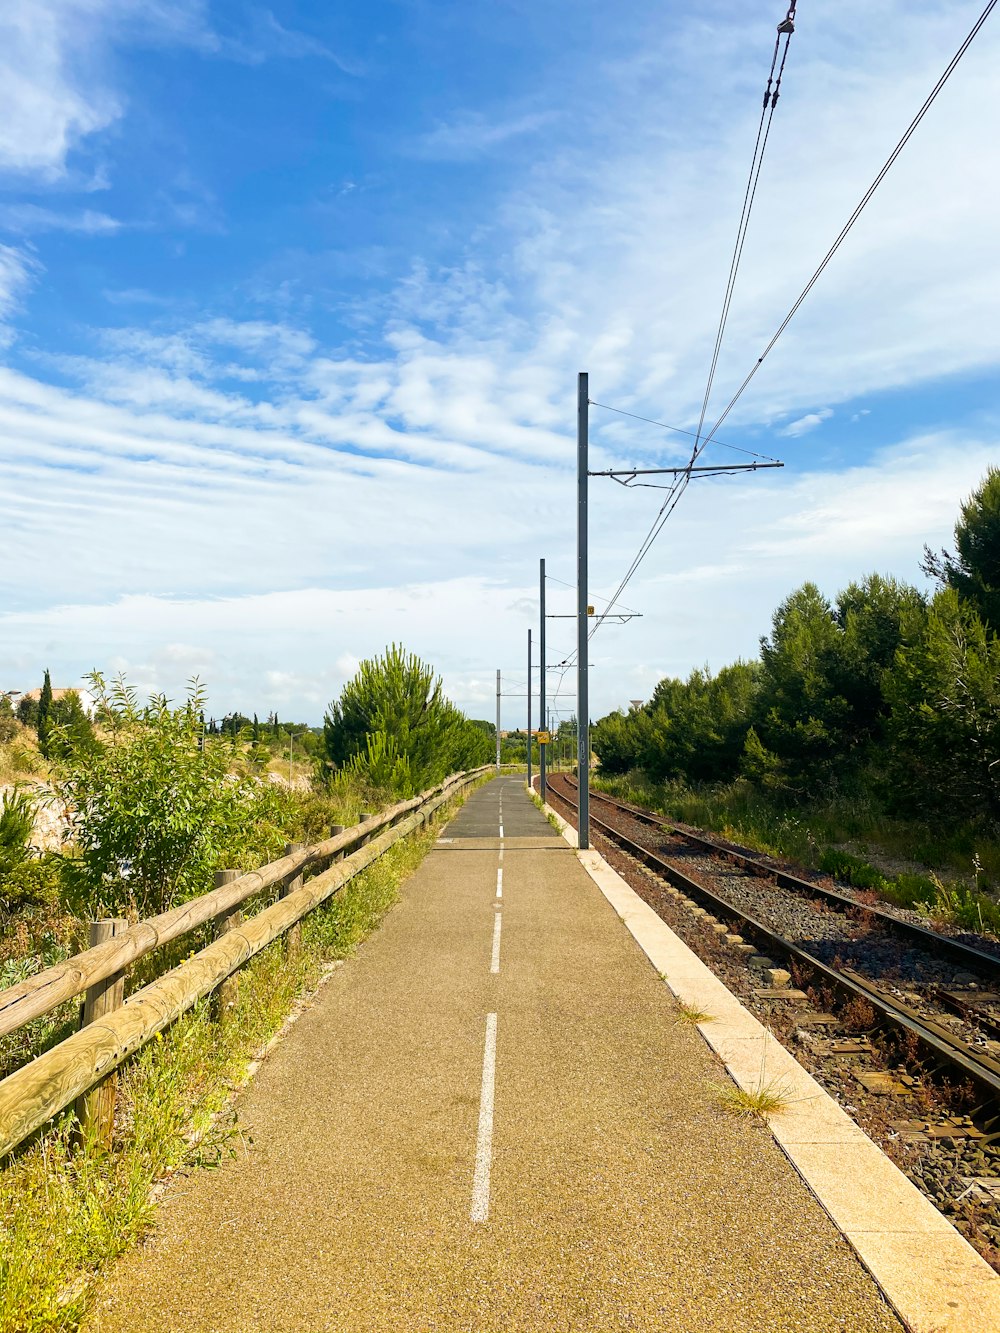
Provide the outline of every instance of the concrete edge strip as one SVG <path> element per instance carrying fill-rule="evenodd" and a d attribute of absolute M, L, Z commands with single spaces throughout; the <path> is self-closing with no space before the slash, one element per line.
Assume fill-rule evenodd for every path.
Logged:
<path fill-rule="evenodd" d="M 792 1165 L 868 1270 L 891 1306 L 912 1333 L 1000 1333 L 1000 1277 L 969 1243 L 725 985 L 592 848 L 576 856 L 677 1000 L 713 1017 L 697 1028 L 738 1086 L 750 1092 L 772 1083 L 787 1101 L 787 1109 L 767 1119 L 771 1133 Z M 577 832 L 548 805 L 570 847 L 578 848 Z"/>

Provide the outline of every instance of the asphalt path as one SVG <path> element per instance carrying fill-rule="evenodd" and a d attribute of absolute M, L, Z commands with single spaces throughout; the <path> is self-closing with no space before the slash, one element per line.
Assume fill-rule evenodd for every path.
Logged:
<path fill-rule="evenodd" d="M 195 1172 L 165 1192 L 155 1239 L 117 1264 L 103 1284 L 88 1329 L 132 1333 L 422 1330 L 610 1333 L 614 1330 L 864 1332 L 900 1328 L 869 1277 L 761 1124 L 737 1120 L 718 1103 L 723 1071 L 570 850 L 529 800 L 519 777 L 500 777 L 474 794 L 403 889 L 400 903 L 272 1053 L 238 1103 L 247 1149 L 218 1170 Z"/>

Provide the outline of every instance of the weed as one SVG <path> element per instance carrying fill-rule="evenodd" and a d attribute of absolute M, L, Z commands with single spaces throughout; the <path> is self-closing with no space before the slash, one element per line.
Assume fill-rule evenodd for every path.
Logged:
<path fill-rule="evenodd" d="M 704 1022 L 714 1021 L 715 1016 L 683 1002 L 678 1002 L 676 1022 L 695 1026 Z"/>
<path fill-rule="evenodd" d="M 720 1100 L 723 1107 L 742 1118 L 751 1119 L 755 1118 L 766 1120 L 769 1116 L 783 1112 L 789 1106 L 789 1097 L 786 1085 L 774 1080 L 764 1083 L 760 1083 L 753 1089 L 743 1089 L 734 1084 L 719 1088 Z"/>
<path fill-rule="evenodd" d="M 855 996 L 848 1001 L 841 1012 L 841 1017 L 844 1027 L 848 1032 L 859 1033 L 869 1032 L 876 1024 L 876 1012 L 870 1003 L 862 997 Z"/>

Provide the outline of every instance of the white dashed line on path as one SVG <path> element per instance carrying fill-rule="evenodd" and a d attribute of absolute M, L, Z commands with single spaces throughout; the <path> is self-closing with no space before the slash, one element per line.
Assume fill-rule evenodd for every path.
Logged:
<path fill-rule="evenodd" d="M 497 910 L 494 921 L 494 927 L 492 949 L 491 974 L 498 974 L 500 966 L 501 915 Z"/>
<path fill-rule="evenodd" d="M 475 1165 L 472 1190 L 471 1221 L 476 1222 L 486 1222 L 489 1212 L 489 1205 L 494 1105 L 497 1025 L 497 1013 L 489 1013 L 487 1017 L 480 1106 Z"/>
<path fill-rule="evenodd" d="M 503 895 L 502 890 L 502 884 L 503 872 L 502 868 L 498 868 L 497 873 L 496 898 L 501 899 Z"/>

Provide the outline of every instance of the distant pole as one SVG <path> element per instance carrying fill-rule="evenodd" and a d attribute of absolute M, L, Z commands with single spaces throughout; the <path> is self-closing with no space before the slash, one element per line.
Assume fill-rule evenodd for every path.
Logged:
<path fill-rule="evenodd" d="M 545 596 L 546 590 L 545 561 L 543 557 L 540 561 L 540 682 L 539 686 L 540 694 L 539 717 L 540 727 L 544 730 L 546 713 L 546 625 Z M 540 741 L 539 766 L 539 793 L 543 803 L 546 799 L 547 790 L 546 783 L 546 745 Z"/>
<path fill-rule="evenodd" d="M 530 791 L 532 779 L 532 750 L 531 727 L 531 702 L 532 680 L 532 632 L 529 626 L 528 631 L 528 670 L 527 693 L 527 783 Z"/>
<path fill-rule="evenodd" d="M 497 668 L 496 679 L 496 764 L 498 773 L 501 765 L 501 739 L 500 735 L 501 717 L 501 671 Z"/>
<path fill-rule="evenodd" d="M 293 733 L 289 731 L 289 786 L 293 786 L 293 745 L 294 739 L 301 737 L 305 732 Z"/>
<path fill-rule="evenodd" d="M 578 723 L 577 743 L 578 779 L 578 845 L 581 850 L 589 849 L 589 711 L 588 688 L 588 511 L 589 393 L 589 375 L 580 371 L 578 378 L 578 535 L 577 569 L 578 615 L 578 680 L 577 695 Z"/>

